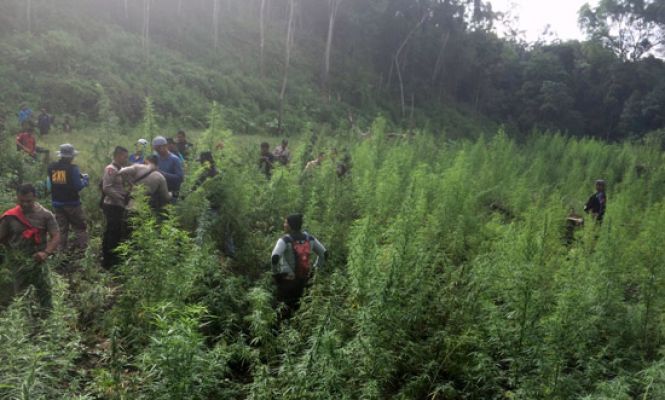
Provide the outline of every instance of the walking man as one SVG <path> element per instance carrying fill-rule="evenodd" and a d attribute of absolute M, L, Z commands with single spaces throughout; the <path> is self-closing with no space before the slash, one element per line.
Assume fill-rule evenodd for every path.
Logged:
<path fill-rule="evenodd" d="M 299 306 L 299 301 L 310 278 L 314 269 L 321 267 L 324 263 L 326 258 L 326 249 L 315 237 L 302 230 L 303 220 L 303 214 L 293 214 L 286 217 L 284 221 L 284 228 L 286 235 L 278 240 L 272 253 L 271 262 L 277 289 L 277 301 L 285 303 L 286 309 L 281 318 L 288 319 Z M 312 263 L 312 253 L 317 254 L 317 259 Z"/>
<path fill-rule="evenodd" d="M 0 307 L 6 307 L 14 297 L 22 293 L 31 286 L 34 287 L 40 308 L 45 312 L 50 311 L 52 305 L 49 272 L 45 264 L 48 257 L 56 252 L 59 245 L 60 236 L 55 216 L 49 211 L 36 202 L 36 190 L 32 184 L 22 184 L 17 191 L 17 206 L 4 213 L 0 219 L 0 243 L 4 246 L 3 253 L 5 260 L 0 281 Z"/>
<path fill-rule="evenodd" d="M 74 232 L 75 238 L 73 249 L 81 253 L 85 252 L 88 242 L 87 227 L 79 193 L 90 184 L 88 174 L 81 174 L 78 166 L 73 163 L 74 158 L 78 153 L 71 144 L 62 144 L 57 154 L 60 160 L 48 166 L 47 188 L 51 191 L 52 202 L 61 235 L 60 251 L 68 251 L 68 238 L 70 226 Z"/>
<path fill-rule="evenodd" d="M 104 268 L 110 269 L 119 263 L 119 259 L 115 251 L 118 245 L 127 238 L 126 208 L 129 198 L 123 179 L 119 172 L 122 168 L 128 164 L 129 154 L 128 150 L 124 147 L 118 146 L 114 150 L 112 163 L 106 166 L 102 180 L 102 198 L 101 203 L 106 223 L 103 238 L 102 246 L 103 264 Z"/>

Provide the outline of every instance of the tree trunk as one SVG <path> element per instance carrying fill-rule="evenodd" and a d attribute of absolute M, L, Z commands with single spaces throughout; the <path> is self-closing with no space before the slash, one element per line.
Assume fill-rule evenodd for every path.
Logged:
<path fill-rule="evenodd" d="M 28 33 L 32 33 L 32 23 L 31 19 L 32 13 L 31 9 L 32 9 L 31 5 L 32 1 L 31 0 L 27 0 L 26 3 L 26 9 L 27 27 Z"/>
<path fill-rule="evenodd" d="M 218 47 L 219 37 L 219 22 L 220 0 L 213 0 L 213 37 L 214 47 L 216 48 Z"/>
<path fill-rule="evenodd" d="M 285 96 L 288 82 L 291 54 L 291 49 L 293 42 L 294 18 L 296 4 L 296 0 L 289 0 L 289 14 L 287 31 L 285 55 L 285 64 L 282 84 L 279 101 L 280 105 L 279 106 L 278 129 L 279 133 L 283 132 L 283 117 Z"/>
<path fill-rule="evenodd" d="M 327 91 L 328 87 L 328 83 L 330 71 L 330 65 L 331 51 L 334 35 L 334 31 L 337 13 L 340 5 L 343 0 L 329 0 L 330 13 L 325 53 L 324 54 L 324 63 L 321 81 L 321 85 L 323 89 Z"/>
<path fill-rule="evenodd" d="M 144 0 L 144 10 L 143 33 L 143 48 L 146 59 L 149 55 L 149 47 L 150 25 L 150 8 L 151 0 Z"/>
<path fill-rule="evenodd" d="M 441 47 L 435 63 L 431 79 L 431 82 L 434 83 L 438 76 L 441 69 L 446 48 L 450 38 L 450 31 L 446 31 L 442 36 L 441 43 Z"/>
<path fill-rule="evenodd" d="M 259 62 L 260 74 L 262 78 L 264 75 L 264 60 L 265 38 L 265 16 L 266 12 L 267 0 L 261 0 L 260 7 L 259 23 L 260 25 L 260 58 Z"/>
<path fill-rule="evenodd" d="M 410 39 L 425 21 L 428 15 L 425 12 L 420 20 L 412 30 L 408 33 L 403 41 L 397 50 L 393 58 L 394 65 L 397 72 L 398 79 L 400 87 L 401 113 L 403 118 L 405 114 L 405 109 L 406 107 L 405 102 L 404 87 L 401 70 L 400 59 L 402 52 L 408 43 Z"/>

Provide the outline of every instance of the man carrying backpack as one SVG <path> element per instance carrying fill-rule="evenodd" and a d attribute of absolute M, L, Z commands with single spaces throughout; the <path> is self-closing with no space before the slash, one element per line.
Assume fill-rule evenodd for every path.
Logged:
<path fill-rule="evenodd" d="M 606 209 L 607 197 L 605 193 L 606 185 L 606 180 L 596 180 L 595 185 L 596 192 L 591 196 L 584 207 L 584 211 L 591 214 L 593 218 L 600 223 L 602 222 Z"/>
<path fill-rule="evenodd" d="M 86 249 L 88 240 L 85 216 L 81 204 L 79 192 L 89 185 L 89 179 L 87 174 L 81 174 L 78 166 L 72 163 L 77 152 L 71 144 L 62 144 L 58 153 L 59 160 L 48 167 L 47 187 L 51 190 L 52 203 L 61 234 L 60 250 L 67 251 L 69 228 L 72 227 L 76 238 L 74 247 L 82 253 Z"/>
<path fill-rule="evenodd" d="M 303 214 L 293 214 L 286 217 L 284 224 L 286 235 L 278 240 L 272 254 L 272 269 L 277 288 L 277 300 L 286 304 L 286 310 L 282 315 L 282 319 L 288 319 L 298 307 L 301 296 L 314 269 L 320 267 L 324 264 L 326 256 L 326 249 L 315 237 L 302 230 L 303 220 Z M 311 253 L 317 254 L 317 259 L 311 264 Z"/>

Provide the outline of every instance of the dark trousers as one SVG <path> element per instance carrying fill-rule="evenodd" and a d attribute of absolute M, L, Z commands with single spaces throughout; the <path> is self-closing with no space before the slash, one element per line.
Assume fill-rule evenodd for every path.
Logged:
<path fill-rule="evenodd" d="M 103 257 L 103 268 L 110 269 L 119 263 L 119 258 L 115 251 L 119 244 L 127 239 L 127 217 L 125 207 L 103 204 L 103 212 L 105 217 L 106 225 L 103 237 L 102 249 Z"/>
<path fill-rule="evenodd" d="M 69 245 L 68 247 L 70 227 L 73 231 L 75 236 L 75 240 L 72 247 L 77 251 L 84 252 L 87 246 L 88 240 L 87 227 L 85 219 L 85 215 L 81 206 L 66 206 L 54 209 L 61 235 L 60 251 L 69 251 Z"/>
<path fill-rule="evenodd" d="M 285 305 L 285 310 L 280 314 L 280 319 L 289 319 L 299 307 L 299 303 L 307 284 L 307 279 L 297 278 L 290 280 L 286 279 L 284 275 L 275 275 L 276 290 L 276 297 L 277 301 Z"/>

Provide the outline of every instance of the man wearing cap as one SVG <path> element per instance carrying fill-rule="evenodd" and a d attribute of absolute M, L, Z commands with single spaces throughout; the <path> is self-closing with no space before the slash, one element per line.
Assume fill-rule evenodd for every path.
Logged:
<path fill-rule="evenodd" d="M 184 172 L 179 158 L 169 151 L 167 140 L 162 136 L 158 136 L 153 139 L 152 144 L 153 150 L 157 153 L 158 159 L 158 165 L 160 173 L 166 178 L 168 190 L 173 196 L 173 201 L 177 199 L 181 185 L 184 179 Z"/>
<path fill-rule="evenodd" d="M 127 224 L 126 207 L 128 203 L 129 197 L 128 191 L 125 186 L 125 182 L 119 172 L 124 167 L 128 164 L 129 154 L 128 149 L 118 146 L 114 149 L 112 162 L 105 168 L 102 180 L 102 207 L 106 223 L 102 243 L 103 268 L 110 269 L 119 263 L 119 259 L 115 251 L 118 245 L 127 238 Z"/>
<path fill-rule="evenodd" d="M 584 207 L 584 211 L 591 214 L 594 219 L 600 223 L 603 219 L 606 209 L 607 198 L 605 193 L 606 185 L 606 180 L 596 180 L 595 185 L 596 192 L 591 196 Z"/>
<path fill-rule="evenodd" d="M 286 310 L 281 318 L 288 318 L 298 307 L 300 298 L 314 270 L 322 266 L 327 256 L 325 247 L 313 236 L 302 230 L 303 220 L 303 214 L 292 214 L 285 218 L 283 227 L 286 235 L 279 239 L 276 244 L 271 256 L 272 270 L 277 288 L 277 300 L 286 304 Z M 312 253 L 316 253 L 317 259 L 312 263 Z"/>
<path fill-rule="evenodd" d="M 45 262 L 49 256 L 56 252 L 59 244 L 60 236 L 57 223 L 54 214 L 36 202 L 36 190 L 32 184 L 22 184 L 17 191 L 17 206 L 5 212 L 0 219 L 0 243 L 5 247 L 2 252 L 5 257 L 0 280 L 0 308 L 8 305 L 15 296 L 20 294 L 31 286 L 35 288 L 36 296 L 42 309 L 47 312 L 51 307 L 51 291 L 48 271 Z M 31 256 L 32 261 L 25 260 L 25 256 Z"/>
<path fill-rule="evenodd" d="M 61 234 L 60 250 L 68 251 L 68 237 L 70 225 L 75 235 L 74 249 L 84 253 L 88 242 L 87 227 L 81 203 L 79 192 L 89 185 L 89 178 L 87 174 L 81 174 L 78 166 L 73 163 L 73 159 L 78 153 L 70 143 L 61 145 L 57 154 L 59 160 L 48 167 L 47 187 L 51 191 L 52 203 Z"/>
<path fill-rule="evenodd" d="M 139 139 L 135 146 L 135 152 L 129 158 L 129 162 L 132 164 L 143 164 L 146 150 L 148 145 L 148 141 L 144 139 Z"/>

